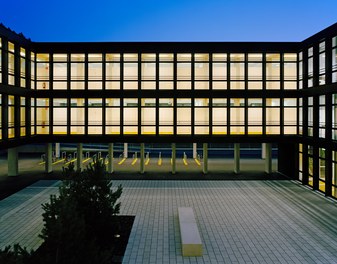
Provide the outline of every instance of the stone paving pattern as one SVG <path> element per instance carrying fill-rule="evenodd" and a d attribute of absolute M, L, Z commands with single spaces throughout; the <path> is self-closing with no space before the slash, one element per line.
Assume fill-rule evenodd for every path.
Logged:
<path fill-rule="evenodd" d="M 313 263 L 337 263 L 337 203 L 291 181 L 114 181 L 114 186 L 123 185 L 121 214 L 136 216 L 123 263 Z M 42 228 L 41 203 L 47 202 L 50 194 L 57 193 L 57 181 L 40 181 L 5 199 L 0 202 L 0 247 L 18 242 L 29 248 L 37 248 L 42 241 L 37 237 Z M 182 257 L 177 211 L 180 206 L 193 206 L 204 248 L 204 257 Z"/>

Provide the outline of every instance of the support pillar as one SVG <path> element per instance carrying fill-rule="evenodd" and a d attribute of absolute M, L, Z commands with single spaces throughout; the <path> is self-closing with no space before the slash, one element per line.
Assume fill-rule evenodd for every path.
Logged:
<path fill-rule="evenodd" d="M 113 173 L 113 143 L 109 143 L 108 146 L 108 173 Z"/>
<path fill-rule="evenodd" d="M 234 143 L 234 173 L 239 174 L 240 172 L 240 144 L 238 143 Z"/>
<path fill-rule="evenodd" d="M 8 160 L 8 176 L 18 176 L 18 166 L 19 168 L 18 159 L 18 149 L 16 148 L 11 148 L 7 150 Z"/>
<path fill-rule="evenodd" d="M 140 173 L 143 174 L 144 174 L 145 170 L 144 154 L 145 153 L 144 149 L 144 145 L 146 144 L 142 143 L 140 145 Z"/>
<path fill-rule="evenodd" d="M 123 158 L 128 158 L 128 143 L 124 143 L 124 147 Z"/>
<path fill-rule="evenodd" d="M 77 170 L 82 171 L 83 167 L 83 143 L 78 143 L 77 146 L 77 158 L 76 162 L 77 166 Z"/>
<path fill-rule="evenodd" d="M 203 143 L 203 173 L 206 174 L 208 173 L 208 143 Z"/>
<path fill-rule="evenodd" d="M 261 146 L 261 159 L 265 159 L 266 157 L 266 143 L 262 143 Z"/>
<path fill-rule="evenodd" d="M 193 143 L 193 159 L 196 159 L 197 157 L 197 143 Z"/>
<path fill-rule="evenodd" d="M 52 143 L 48 143 L 46 144 L 45 163 L 45 172 L 47 173 L 51 173 L 53 171 L 52 168 Z"/>
<path fill-rule="evenodd" d="M 57 159 L 60 158 L 60 143 L 55 143 L 55 156 Z"/>
<path fill-rule="evenodd" d="M 265 152 L 266 152 L 265 165 L 265 172 L 269 174 L 272 172 L 272 144 L 270 143 L 266 143 Z"/>
<path fill-rule="evenodd" d="M 172 143 L 172 155 L 171 159 L 172 169 L 172 174 L 176 174 L 176 144 L 174 143 Z"/>

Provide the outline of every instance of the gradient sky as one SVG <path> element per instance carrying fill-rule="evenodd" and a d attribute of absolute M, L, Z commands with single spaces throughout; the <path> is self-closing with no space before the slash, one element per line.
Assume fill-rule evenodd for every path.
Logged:
<path fill-rule="evenodd" d="M 0 22 L 18 33 L 22 32 L 26 37 L 36 41 L 70 41 L 201 41 L 300 41 L 337 22 L 337 0 L 192 0 L 145 0 L 139 1 L 129 0 L 14 0 L 12 1 L 2 1 L 0 8 Z"/>

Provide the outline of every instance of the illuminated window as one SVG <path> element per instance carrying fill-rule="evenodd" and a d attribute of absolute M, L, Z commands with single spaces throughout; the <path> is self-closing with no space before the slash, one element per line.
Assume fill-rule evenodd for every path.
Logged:
<path fill-rule="evenodd" d="M 313 97 L 309 97 L 308 100 L 308 105 L 307 114 L 306 112 L 308 119 L 308 136 L 313 136 Z"/>
<path fill-rule="evenodd" d="M 53 134 L 67 134 L 67 99 L 65 98 L 56 98 L 58 99 L 53 99 Z"/>
<path fill-rule="evenodd" d="M 326 134 L 325 135 L 326 129 L 326 116 L 325 99 L 325 95 L 320 95 L 319 98 L 319 137 L 324 138 L 325 138 Z"/>
<path fill-rule="evenodd" d="M 64 90 L 67 89 L 68 66 L 67 65 L 67 54 L 54 54 L 53 57 L 53 89 L 56 90 L 60 89 Z"/>
<path fill-rule="evenodd" d="M 303 52 L 300 52 L 299 55 L 299 61 L 298 68 L 299 66 L 298 75 L 298 81 L 299 89 L 303 89 Z"/>
<path fill-rule="evenodd" d="M 36 85 L 37 87 L 35 88 L 39 89 L 48 90 L 49 88 L 49 54 L 36 54 Z"/>
<path fill-rule="evenodd" d="M 280 134 L 280 99 L 276 98 L 267 98 L 266 101 L 266 134 Z"/>
<path fill-rule="evenodd" d="M 243 98 L 231 98 L 230 101 L 230 134 L 244 134 L 245 132 L 244 126 L 245 120 L 245 102 Z"/>
<path fill-rule="evenodd" d="M 248 134 L 262 134 L 262 99 L 258 98 L 251 98 L 249 99 L 248 100 L 248 106 L 247 104 L 248 110 L 247 122 L 248 124 Z"/>
<path fill-rule="evenodd" d="M 47 98 L 37 98 L 36 101 L 36 133 L 39 134 L 49 134 L 49 119 L 50 121 L 49 114 L 49 99 Z"/>
<path fill-rule="evenodd" d="M 299 177 L 298 177 L 301 182 L 303 179 L 303 144 L 299 144 L 299 157 L 298 155 L 299 161 Z"/>
<path fill-rule="evenodd" d="M 205 98 L 196 98 L 194 104 L 195 108 L 194 109 L 194 121 L 195 119 L 194 125 L 195 125 L 194 129 L 195 129 L 194 133 L 197 134 L 209 134 L 209 99 Z"/>
<path fill-rule="evenodd" d="M 326 61 L 325 48 L 325 42 L 321 42 L 320 44 L 319 42 L 319 85 L 324 85 L 325 83 L 325 65 Z"/>
<path fill-rule="evenodd" d="M 173 134 L 173 98 L 160 98 L 159 101 L 159 134 Z"/>
<path fill-rule="evenodd" d="M 227 98 L 216 98 L 212 99 L 212 133 L 215 134 L 227 134 Z"/>
<path fill-rule="evenodd" d="M 8 138 L 14 138 L 15 136 L 15 97 L 13 96 L 8 96 Z"/>
<path fill-rule="evenodd" d="M 138 134 L 138 98 L 124 98 L 123 103 L 123 133 L 126 134 Z"/>
<path fill-rule="evenodd" d="M 325 193 L 326 189 L 326 184 L 325 186 L 326 179 L 325 175 L 326 167 L 326 162 L 325 155 L 326 149 L 324 148 L 319 148 L 319 190 Z"/>
<path fill-rule="evenodd" d="M 15 85 L 15 51 L 15 47 L 13 43 L 9 42 L 8 43 L 8 84 L 11 85 Z"/>
<path fill-rule="evenodd" d="M 337 82 L 337 37 L 334 37 L 332 40 L 332 81 L 333 83 Z"/>
<path fill-rule="evenodd" d="M 143 90 L 152 90 L 156 89 L 156 82 L 155 84 L 156 76 L 156 63 L 151 61 L 155 61 L 156 57 L 155 54 L 142 54 L 141 73 L 141 81 L 142 79 L 141 88 Z"/>
<path fill-rule="evenodd" d="M 314 147 L 310 145 L 308 145 L 308 176 L 308 185 L 312 187 L 313 185 L 314 166 L 314 159 L 313 157 Z"/>
<path fill-rule="evenodd" d="M 156 122 L 156 99 L 154 98 L 145 98 L 141 99 L 141 133 L 144 134 L 156 134 L 156 126 L 155 128 Z"/>
<path fill-rule="evenodd" d="M 102 134 L 102 116 L 103 112 L 102 105 L 102 99 L 100 98 L 89 98 L 88 101 L 88 134 Z"/>
<path fill-rule="evenodd" d="M 70 107 L 71 107 L 70 111 L 70 115 L 71 123 L 70 121 L 71 126 L 70 130 L 71 134 L 84 134 L 85 130 L 84 126 L 85 124 L 85 102 L 83 98 L 72 98 Z"/>
<path fill-rule="evenodd" d="M 296 134 L 297 132 L 297 99 L 295 98 L 285 98 L 284 101 L 284 109 L 283 107 L 284 113 L 284 134 Z"/>
<path fill-rule="evenodd" d="M 213 88 L 214 90 L 219 89 L 227 89 L 227 63 L 225 62 L 213 62 L 212 65 L 212 70 Z M 215 55 L 213 53 L 213 59 Z"/>
<path fill-rule="evenodd" d="M 191 113 L 192 115 L 191 108 L 191 99 L 187 98 L 178 98 L 177 101 L 177 134 L 191 134 Z"/>
<path fill-rule="evenodd" d="M 313 85 L 313 47 L 310 47 L 308 50 L 308 87 L 312 87 Z"/>
<path fill-rule="evenodd" d="M 106 128 L 106 134 L 120 134 L 120 99 L 118 98 L 107 98 L 106 101 L 106 110 L 105 108 L 106 113 L 105 118 L 106 118 L 105 122 Z"/>

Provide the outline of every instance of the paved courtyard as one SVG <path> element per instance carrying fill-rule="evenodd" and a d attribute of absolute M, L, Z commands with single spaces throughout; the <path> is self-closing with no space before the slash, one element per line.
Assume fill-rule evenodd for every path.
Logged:
<path fill-rule="evenodd" d="M 124 259 L 124 263 L 337 263 L 337 203 L 292 182 L 285 181 L 114 181 L 114 187 L 121 183 L 124 187 L 121 214 L 136 215 L 135 220 Z M 47 202 L 50 194 L 57 193 L 58 181 L 40 181 L 5 199 L 0 202 L 0 247 L 18 242 L 29 248 L 37 248 L 42 241 L 37 237 L 42 227 L 41 203 Z M 182 257 L 177 211 L 179 206 L 191 206 L 194 210 L 204 247 L 204 257 Z"/>

